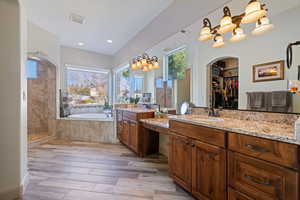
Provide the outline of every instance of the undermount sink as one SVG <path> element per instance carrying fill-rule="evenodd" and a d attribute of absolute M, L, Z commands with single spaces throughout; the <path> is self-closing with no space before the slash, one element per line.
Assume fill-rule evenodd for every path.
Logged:
<path fill-rule="evenodd" d="M 207 118 L 200 118 L 197 120 L 201 121 L 214 122 L 224 122 L 224 119 L 215 117 L 211 117 Z"/>

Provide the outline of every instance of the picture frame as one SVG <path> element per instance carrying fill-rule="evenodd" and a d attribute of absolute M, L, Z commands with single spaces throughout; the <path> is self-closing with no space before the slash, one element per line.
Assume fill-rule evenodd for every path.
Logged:
<path fill-rule="evenodd" d="M 253 82 L 263 82 L 267 81 L 284 80 L 284 64 L 285 64 L 283 60 L 278 61 L 261 64 L 255 65 L 253 67 Z"/>

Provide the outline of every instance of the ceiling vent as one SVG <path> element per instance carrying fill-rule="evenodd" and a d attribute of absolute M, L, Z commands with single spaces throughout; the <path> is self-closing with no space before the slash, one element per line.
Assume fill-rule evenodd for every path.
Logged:
<path fill-rule="evenodd" d="M 71 13 L 70 18 L 71 21 L 75 23 L 82 24 L 86 23 L 85 22 L 85 17 L 82 16 L 74 13 Z"/>

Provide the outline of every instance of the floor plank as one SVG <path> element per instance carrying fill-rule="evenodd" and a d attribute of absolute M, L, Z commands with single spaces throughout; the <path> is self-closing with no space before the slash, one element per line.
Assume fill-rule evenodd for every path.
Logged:
<path fill-rule="evenodd" d="M 29 149 L 29 157 L 28 162 L 30 178 L 28 186 L 22 199 L 25 200 L 119 200 L 191 200 L 195 199 L 174 184 L 172 180 L 168 175 L 168 167 L 166 157 L 156 155 L 145 158 L 139 158 L 125 147 L 121 145 L 95 144 L 76 142 L 68 142 L 55 140 L 39 146 Z"/>

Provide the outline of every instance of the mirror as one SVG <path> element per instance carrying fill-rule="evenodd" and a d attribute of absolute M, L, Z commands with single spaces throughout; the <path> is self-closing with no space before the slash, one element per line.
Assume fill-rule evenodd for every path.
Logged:
<path fill-rule="evenodd" d="M 213 61 L 208 65 L 208 72 L 209 76 L 208 83 L 208 100 L 210 107 L 221 109 L 247 110 L 256 111 L 288 113 L 300 113 L 300 81 L 294 80 L 293 81 L 285 80 L 284 73 L 286 69 L 284 61 L 279 61 L 255 65 L 253 67 L 252 81 L 251 86 L 243 84 L 240 84 L 239 67 L 239 59 L 232 57 L 223 57 L 225 58 L 220 58 Z M 293 53 L 300 56 L 300 48 Z"/>

